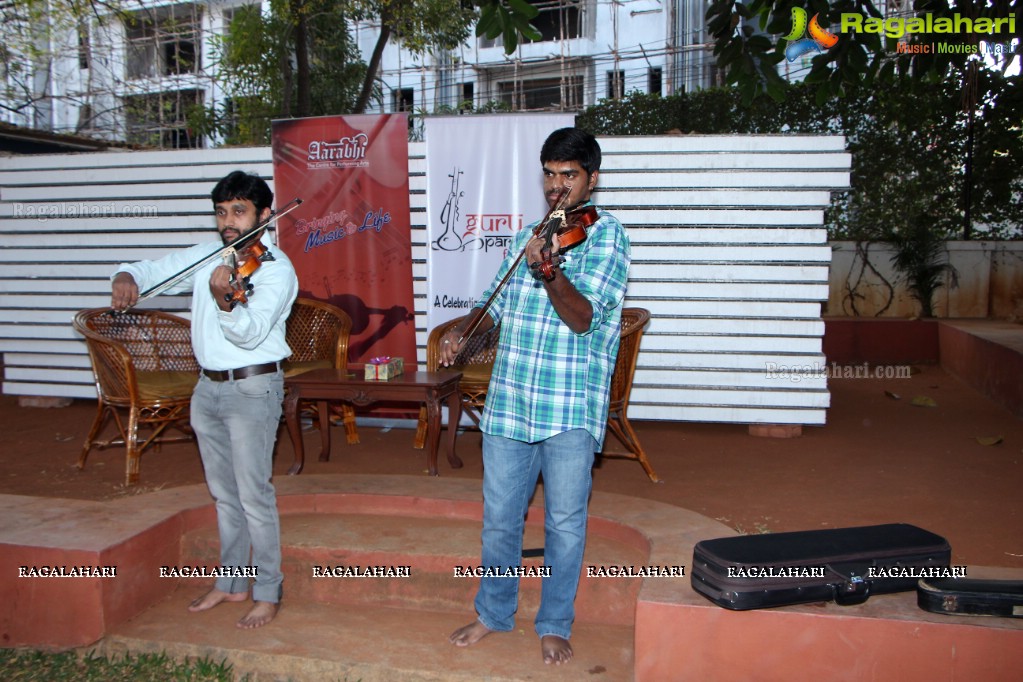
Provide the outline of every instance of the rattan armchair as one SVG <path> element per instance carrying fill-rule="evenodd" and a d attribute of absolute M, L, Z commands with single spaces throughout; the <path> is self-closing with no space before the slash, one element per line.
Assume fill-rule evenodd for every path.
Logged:
<path fill-rule="evenodd" d="M 627 414 L 632 386 L 641 339 L 650 318 L 650 312 L 642 308 L 624 308 L 622 312 L 620 345 L 611 382 L 608 421 L 608 429 L 626 448 L 627 452 L 602 452 L 602 457 L 631 459 L 639 462 L 652 482 L 656 482 L 660 480 L 650 464 L 637 436 L 628 419 Z"/>
<path fill-rule="evenodd" d="M 478 429 L 483 410 L 497 349 L 500 332 L 500 324 L 485 332 L 478 332 L 469 338 L 455 360 L 455 365 L 445 368 L 440 368 L 440 347 L 441 339 L 446 332 L 465 318 L 459 317 L 440 324 L 430 332 L 427 344 L 427 371 L 437 371 L 441 369 L 448 369 L 463 373 L 459 385 L 462 403 L 463 413 L 468 414 Z M 426 438 L 427 423 L 425 407 L 421 407 L 414 447 L 422 448 Z"/>
<path fill-rule="evenodd" d="M 641 339 L 650 318 L 650 312 L 642 308 L 624 308 L 622 312 L 619 350 L 611 381 L 608 417 L 608 431 L 614 435 L 626 449 L 626 452 L 601 452 L 602 457 L 629 459 L 639 462 L 652 482 L 660 480 L 651 465 L 627 416 L 628 407 Z M 483 334 L 477 334 L 471 337 L 450 368 L 464 373 L 459 385 L 464 412 L 468 413 L 478 428 L 484 405 L 497 349 L 500 330 L 499 325 Z M 440 342 L 445 333 L 464 318 L 456 318 L 440 325 L 431 332 L 427 345 L 427 370 L 432 371 L 439 369 Z M 425 409 L 421 409 L 416 438 L 416 447 L 422 447 L 426 434 Z"/>
<path fill-rule="evenodd" d="M 286 379 L 310 370 L 324 368 L 347 369 L 348 347 L 352 325 L 351 318 L 342 309 L 321 301 L 305 298 L 297 298 L 286 323 L 286 340 L 293 353 L 283 364 Z M 353 406 L 345 403 L 341 407 L 347 442 L 351 444 L 359 442 Z M 329 424 L 321 424 L 321 429 L 329 428 Z"/>
<path fill-rule="evenodd" d="M 112 315 L 109 308 L 82 310 L 74 317 L 73 326 L 85 339 L 92 365 L 98 398 L 98 411 L 79 458 L 78 468 L 83 469 L 92 448 L 102 449 L 114 445 L 124 445 L 126 449 L 126 485 L 138 483 L 141 454 L 152 444 L 195 440 L 188 422 L 191 395 L 200 371 L 192 349 L 189 321 L 177 316 L 157 311 L 135 310 Z M 96 439 L 111 418 L 117 427 L 117 435 L 102 441 Z M 139 434 L 140 428 L 150 427 L 151 433 L 143 440 Z M 170 428 L 176 431 L 176 435 L 169 435 Z"/>

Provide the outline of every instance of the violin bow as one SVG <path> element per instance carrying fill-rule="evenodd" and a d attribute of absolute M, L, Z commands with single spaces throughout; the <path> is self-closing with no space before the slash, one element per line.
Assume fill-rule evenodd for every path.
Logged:
<path fill-rule="evenodd" d="M 254 239 L 259 237 L 271 224 L 297 208 L 301 205 L 303 200 L 296 197 L 281 209 L 272 213 L 268 218 L 248 232 L 241 235 L 200 260 L 141 293 L 138 298 L 136 304 L 155 296 L 165 291 L 194 273 L 199 269 L 217 258 L 236 251 L 240 247 L 244 247 Z"/>

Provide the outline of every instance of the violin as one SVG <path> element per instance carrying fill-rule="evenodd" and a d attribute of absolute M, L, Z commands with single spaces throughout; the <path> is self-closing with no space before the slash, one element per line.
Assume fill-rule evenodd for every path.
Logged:
<path fill-rule="evenodd" d="M 275 260 L 273 256 L 261 242 L 257 240 L 241 250 L 232 250 L 224 256 L 232 270 L 231 280 L 233 287 L 233 292 L 224 295 L 225 301 L 231 304 L 232 310 L 238 303 L 247 304 L 249 295 L 253 292 L 254 286 L 249 280 L 263 263 Z"/>
<path fill-rule="evenodd" d="M 585 240 L 587 234 L 586 229 L 597 221 L 599 216 L 595 207 L 591 205 L 578 205 L 568 209 L 564 208 L 572 187 L 564 187 L 552 208 L 533 231 L 534 237 L 544 239 L 543 261 L 529 264 L 534 277 L 552 281 L 556 275 L 555 269 L 565 260 L 560 254 L 556 259 L 550 253 L 553 243 L 553 236 L 557 233 L 559 241 L 559 253 L 572 248 Z M 460 345 L 474 333 L 501 290 L 505 286 L 525 255 L 524 247 L 515 261 L 483 305 L 475 309 L 474 315 L 467 324 L 458 341 Z"/>
<path fill-rule="evenodd" d="M 577 206 L 567 211 L 557 207 L 565 201 L 571 188 L 562 191 L 555 207 L 534 231 L 534 236 L 545 241 L 542 251 L 543 261 L 529 264 L 534 276 L 551 282 L 555 276 L 555 269 L 566 260 L 560 254 L 585 241 L 587 234 L 587 228 L 596 222 L 598 218 L 597 210 L 593 205 Z M 556 259 L 550 255 L 554 234 L 558 235 L 559 245 L 559 255 Z"/>

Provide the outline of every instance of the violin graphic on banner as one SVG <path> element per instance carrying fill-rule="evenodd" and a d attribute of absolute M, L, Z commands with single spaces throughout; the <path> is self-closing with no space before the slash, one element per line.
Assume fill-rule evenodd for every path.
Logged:
<path fill-rule="evenodd" d="M 459 203 L 466 193 L 460 189 L 460 177 L 464 172 L 456 165 L 448 176 L 451 180 L 451 187 L 444 205 L 439 214 L 440 223 L 444 225 L 444 229 L 440 236 L 431 242 L 433 251 L 459 252 L 478 250 L 488 252 L 493 249 L 502 249 L 505 256 L 513 235 L 523 227 L 523 218 L 521 214 L 501 213 L 473 213 L 465 214 L 464 224 L 461 223 L 462 214 Z"/>
<path fill-rule="evenodd" d="M 444 230 L 438 238 L 431 243 L 432 250 L 453 251 L 463 251 L 467 246 L 455 229 L 460 216 L 459 203 L 464 194 L 460 189 L 460 177 L 464 172 L 456 166 L 448 176 L 451 180 L 451 188 L 445 203 L 440 212 L 439 219 L 444 226 Z"/>

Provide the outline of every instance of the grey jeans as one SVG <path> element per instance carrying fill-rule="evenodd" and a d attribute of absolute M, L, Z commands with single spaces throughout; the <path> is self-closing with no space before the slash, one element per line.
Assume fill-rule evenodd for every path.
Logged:
<path fill-rule="evenodd" d="M 216 589 L 233 593 L 247 592 L 254 572 L 253 601 L 280 602 L 282 587 L 280 530 L 275 491 L 271 481 L 273 451 L 282 410 L 283 390 L 283 374 L 278 372 L 236 380 L 215 382 L 202 375 L 192 396 L 190 421 L 198 441 L 208 487 L 216 503 L 221 566 L 236 574 L 218 577 L 215 584 Z"/>

